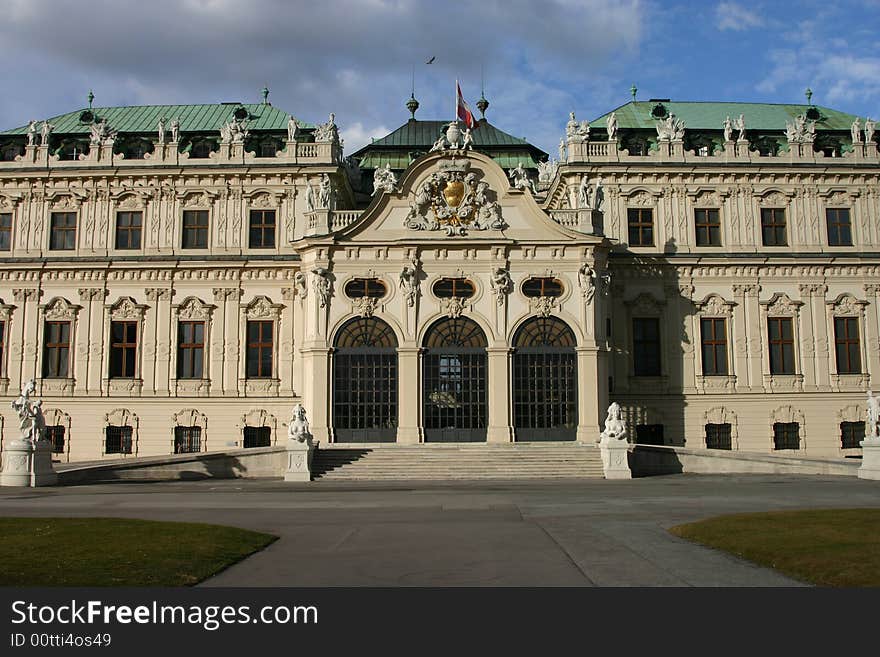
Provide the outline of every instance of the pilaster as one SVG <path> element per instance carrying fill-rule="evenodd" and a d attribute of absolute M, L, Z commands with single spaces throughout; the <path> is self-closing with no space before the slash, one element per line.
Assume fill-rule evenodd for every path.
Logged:
<path fill-rule="evenodd" d="M 878 308 L 878 300 L 880 300 L 880 284 L 864 284 L 865 293 L 869 305 L 866 309 L 867 371 L 874 386 L 880 378 L 880 308 Z"/>
<path fill-rule="evenodd" d="M 577 441 L 593 444 L 598 441 L 602 416 L 601 406 L 603 394 L 599 391 L 607 390 L 607 381 L 600 380 L 599 353 L 598 349 L 593 347 L 576 347 L 578 379 L 578 424 L 576 436 Z"/>
<path fill-rule="evenodd" d="M 509 391 L 510 371 L 510 347 L 504 347 L 491 347 L 487 349 L 488 359 L 488 384 L 489 424 L 487 434 L 487 442 L 500 443 L 512 442 L 513 430 L 510 424 L 510 395 Z"/>
<path fill-rule="evenodd" d="M 416 444 L 421 442 L 419 393 L 420 387 L 419 347 L 398 347 L 398 407 L 399 423 L 397 431 L 397 443 L 402 444 Z"/>
<path fill-rule="evenodd" d="M 824 309 L 820 309 L 820 316 L 816 316 L 813 301 L 814 284 L 800 284 L 799 289 L 803 303 L 799 335 L 800 335 L 799 354 L 800 368 L 804 378 L 804 391 L 817 391 L 817 367 L 816 338 L 814 328 L 820 328 L 816 325 L 824 316 Z"/>

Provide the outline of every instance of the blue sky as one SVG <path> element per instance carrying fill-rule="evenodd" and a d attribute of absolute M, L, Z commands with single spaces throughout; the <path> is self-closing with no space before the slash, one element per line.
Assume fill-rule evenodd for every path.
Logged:
<path fill-rule="evenodd" d="M 473 109 L 480 92 L 481 68 L 490 105 L 486 117 L 501 128 L 554 153 L 569 111 L 590 120 L 629 100 L 631 84 L 638 86 L 638 99 L 804 102 L 804 88 L 812 87 L 814 103 L 877 119 L 880 111 L 880 0 L 753 2 L 663 2 L 647 0 L 518 0 L 444 3 L 419 0 L 342 0 L 317 3 L 275 0 L 0 0 L 5 19 L 0 25 L 0 52 L 7 63 L 0 75 L 5 92 L 0 98 L 6 128 L 84 107 L 89 89 L 94 89 L 96 106 L 234 101 L 258 102 L 263 84 L 270 86 L 270 102 L 305 120 L 316 122 L 335 112 L 349 152 L 404 123 L 414 64 L 416 95 L 421 104 L 418 119 L 450 119 L 456 77 Z"/>

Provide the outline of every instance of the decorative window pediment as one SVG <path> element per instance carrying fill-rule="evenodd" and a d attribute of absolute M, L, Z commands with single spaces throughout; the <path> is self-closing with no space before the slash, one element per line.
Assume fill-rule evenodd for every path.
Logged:
<path fill-rule="evenodd" d="M 827 306 L 831 308 L 833 316 L 838 317 L 861 317 L 868 302 L 858 300 L 850 294 L 845 293 L 838 296 L 835 300 L 826 302 Z"/>
<path fill-rule="evenodd" d="M 776 190 L 767 192 L 760 197 L 759 202 L 762 207 L 787 207 L 789 204 L 789 195 L 788 195 Z"/>
<path fill-rule="evenodd" d="M 643 189 L 637 189 L 630 191 L 626 198 L 626 205 L 631 206 L 651 207 L 656 206 L 658 194 L 653 193 Z"/>
<path fill-rule="evenodd" d="M 84 197 L 81 197 L 72 193 L 71 194 L 63 193 L 56 193 L 49 196 L 50 206 L 52 210 L 59 211 L 67 210 L 76 211 L 80 206 Z"/>
<path fill-rule="evenodd" d="M 213 204 L 216 195 L 206 190 L 190 190 L 188 191 L 182 191 L 177 193 L 177 197 L 181 200 L 183 207 L 190 208 L 210 208 Z"/>
<path fill-rule="evenodd" d="M 104 415 L 104 423 L 111 426 L 122 426 L 137 427 L 139 420 L 137 415 L 130 410 L 125 408 L 117 408 Z"/>
<path fill-rule="evenodd" d="M 849 193 L 839 190 L 831 190 L 825 196 L 825 205 L 828 207 L 848 207 L 852 206 L 855 194 Z"/>
<path fill-rule="evenodd" d="M 202 320 L 206 321 L 210 320 L 211 315 L 216 306 L 204 302 L 200 299 L 191 296 L 183 300 L 180 304 L 173 307 L 179 319 L 184 320 Z"/>
<path fill-rule="evenodd" d="M 127 296 L 119 298 L 116 303 L 112 304 L 109 308 L 110 314 L 112 320 L 121 320 L 138 321 L 142 320 L 145 312 L 148 306 L 142 304 L 138 304 L 132 297 Z"/>
<path fill-rule="evenodd" d="M 196 426 L 206 429 L 207 425 L 207 416 L 196 409 L 190 409 L 183 409 L 172 415 L 171 419 L 174 426 L 185 426 L 187 427 Z"/>
<path fill-rule="evenodd" d="M 16 307 L 13 305 L 6 304 L 2 298 L 0 298 L 0 320 L 9 320 L 13 311 Z"/>
<path fill-rule="evenodd" d="M 42 306 L 45 319 L 52 320 L 74 320 L 82 306 L 71 303 L 62 297 L 55 297 Z"/>
<path fill-rule="evenodd" d="M 636 314 L 650 316 L 656 316 L 661 314 L 666 303 L 666 300 L 659 300 L 649 293 L 643 292 L 633 299 L 624 303 L 629 307 L 632 314 Z"/>
<path fill-rule="evenodd" d="M 700 315 L 709 316 L 719 316 L 728 317 L 732 316 L 733 310 L 737 303 L 726 301 L 720 296 L 716 294 L 711 294 L 706 296 L 703 300 L 695 304 L 696 308 Z"/>
<path fill-rule="evenodd" d="M 759 302 L 769 316 L 783 316 L 796 317 L 799 313 L 799 309 L 804 303 L 800 301 L 793 301 L 786 293 L 775 293 L 770 300 Z"/>
<path fill-rule="evenodd" d="M 804 413 L 790 405 L 786 405 L 779 407 L 772 412 L 770 417 L 771 423 L 799 423 L 802 431 L 804 426 Z"/>
<path fill-rule="evenodd" d="M 271 193 L 266 191 L 257 190 L 250 193 L 246 193 L 244 196 L 249 199 L 249 206 L 256 209 L 277 209 L 283 196 L 280 194 Z"/>
<path fill-rule="evenodd" d="M 717 191 L 703 190 L 695 193 L 692 198 L 693 205 L 696 207 L 703 207 L 716 208 L 721 207 L 723 200 L 721 195 Z"/>
<path fill-rule="evenodd" d="M 247 318 L 252 320 L 259 319 L 279 319 L 283 304 L 275 304 L 267 297 L 263 295 L 258 295 L 248 304 L 243 306 Z"/>

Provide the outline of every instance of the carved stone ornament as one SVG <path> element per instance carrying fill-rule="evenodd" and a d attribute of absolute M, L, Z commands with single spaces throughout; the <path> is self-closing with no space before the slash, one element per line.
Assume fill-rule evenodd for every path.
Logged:
<path fill-rule="evenodd" d="M 764 306 L 768 314 L 774 316 L 797 316 L 800 307 L 804 303 L 799 301 L 793 301 L 786 293 L 777 293 L 768 301 L 760 303 Z"/>
<path fill-rule="evenodd" d="M 58 297 L 51 300 L 44 308 L 44 317 L 48 320 L 74 320 L 81 306 L 72 304 L 62 297 Z"/>
<path fill-rule="evenodd" d="M 279 316 L 280 304 L 273 304 L 269 298 L 263 295 L 259 295 L 253 299 L 246 309 L 246 315 L 248 319 L 275 319 Z"/>
<path fill-rule="evenodd" d="M 364 296 L 362 297 L 352 298 L 352 304 L 354 311 L 364 317 L 372 317 L 380 300 L 374 297 Z"/>
<path fill-rule="evenodd" d="M 130 297 L 126 296 L 119 299 L 111 308 L 111 319 L 116 320 L 124 320 L 137 321 L 142 319 L 146 306 L 137 303 Z"/>
<path fill-rule="evenodd" d="M 549 317 L 557 304 L 556 297 L 551 297 L 543 296 L 530 299 L 530 306 L 533 312 L 541 317 Z"/>
<path fill-rule="evenodd" d="M 787 207 L 789 203 L 788 197 L 777 191 L 773 191 L 763 196 L 760 200 L 760 204 L 765 207 Z"/>
<path fill-rule="evenodd" d="M 726 301 L 715 293 L 706 297 L 703 301 L 696 304 L 697 309 L 701 315 L 708 316 L 720 316 L 731 317 L 735 303 Z"/>
<path fill-rule="evenodd" d="M 330 278 L 331 274 L 328 270 L 322 267 L 318 267 L 312 270 L 313 275 L 312 280 L 313 288 L 319 300 L 319 304 L 320 308 L 324 308 L 328 306 L 332 293 L 332 283 Z"/>
<path fill-rule="evenodd" d="M 592 266 L 588 263 L 584 263 L 578 271 L 578 283 L 586 305 L 590 305 L 594 298 L 596 283 L 598 277 L 596 272 Z"/>
<path fill-rule="evenodd" d="M 645 191 L 639 191 L 631 195 L 627 200 L 627 205 L 632 206 L 642 206 L 644 207 L 656 205 L 656 200 L 653 195 Z"/>
<path fill-rule="evenodd" d="M 177 309 L 178 318 L 182 320 L 202 320 L 206 321 L 210 319 L 211 313 L 213 306 L 205 303 L 194 297 L 189 297 L 180 304 Z"/>
<path fill-rule="evenodd" d="M 449 297 L 442 300 L 441 304 L 445 313 L 452 318 L 457 318 L 461 316 L 465 307 L 465 299 L 461 297 Z"/>
<path fill-rule="evenodd" d="M 409 265 L 405 265 L 399 277 L 399 287 L 403 289 L 406 302 L 408 307 L 413 307 L 420 293 L 419 261 L 413 259 Z"/>
<path fill-rule="evenodd" d="M 502 267 L 494 268 L 491 278 L 491 286 L 492 292 L 495 297 L 497 305 L 502 307 L 506 295 L 513 289 L 513 283 L 508 270 Z"/>
<path fill-rule="evenodd" d="M 294 275 L 294 285 L 297 295 L 301 299 L 305 299 L 308 294 L 308 290 L 306 276 L 302 271 L 297 271 Z"/>
<path fill-rule="evenodd" d="M 410 204 L 410 210 L 404 221 L 406 227 L 415 230 L 445 230 L 448 236 L 466 235 L 468 230 L 500 230 L 506 227 L 501 217 L 500 205 L 491 198 L 494 194 L 485 181 L 480 180 L 477 172 L 469 171 L 470 161 L 454 159 L 440 162 L 440 170 L 419 184 Z"/>
<path fill-rule="evenodd" d="M 666 300 L 658 300 L 649 293 L 641 293 L 634 299 L 624 303 L 629 306 L 632 313 L 639 315 L 650 316 L 659 316 L 662 312 Z"/>
<path fill-rule="evenodd" d="M 834 317 L 857 317 L 862 315 L 866 302 L 855 299 L 852 295 L 844 294 L 834 301 L 828 303 L 832 308 Z"/>

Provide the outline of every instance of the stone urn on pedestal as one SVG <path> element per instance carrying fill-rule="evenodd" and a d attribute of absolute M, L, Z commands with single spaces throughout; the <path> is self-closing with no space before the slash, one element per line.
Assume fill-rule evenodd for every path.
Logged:
<path fill-rule="evenodd" d="M 866 436 L 864 440 L 860 442 L 863 451 L 862 464 L 857 473 L 859 478 L 874 480 L 880 480 L 880 397 L 875 396 L 871 391 L 867 391 L 867 409 Z"/>
<path fill-rule="evenodd" d="M 626 436 L 626 426 L 621 417 L 621 410 L 616 401 L 609 406 L 605 423 L 605 427 L 600 436 L 599 445 L 601 453 L 605 479 L 631 479 L 632 475 L 628 462 L 628 442 Z"/>
<path fill-rule="evenodd" d="M 10 441 L 4 446 L 2 454 L 2 472 L 0 472 L 0 486 L 11 486 L 32 487 L 53 485 L 57 483 L 57 476 L 52 465 L 52 450 L 49 441 L 45 439 L 45 422 L 42 410 L 42 401 L 30 399 L 35 390 L 35 383 L 32 378 L 24 385 L 21 395 L 10 404 L 19 417 L 20 438 Z"/>
<path fill-rule="evenodd" d="M 317 444 L 313 439 L 306 416 L 305 409 L 298 403 L 293 412 L 293 416 L 289 424 L 287 448 L 287 467 L 284 477 L 285 481 L 304 482 L 311 481 L 311 468 L 313 455 Z"/>

